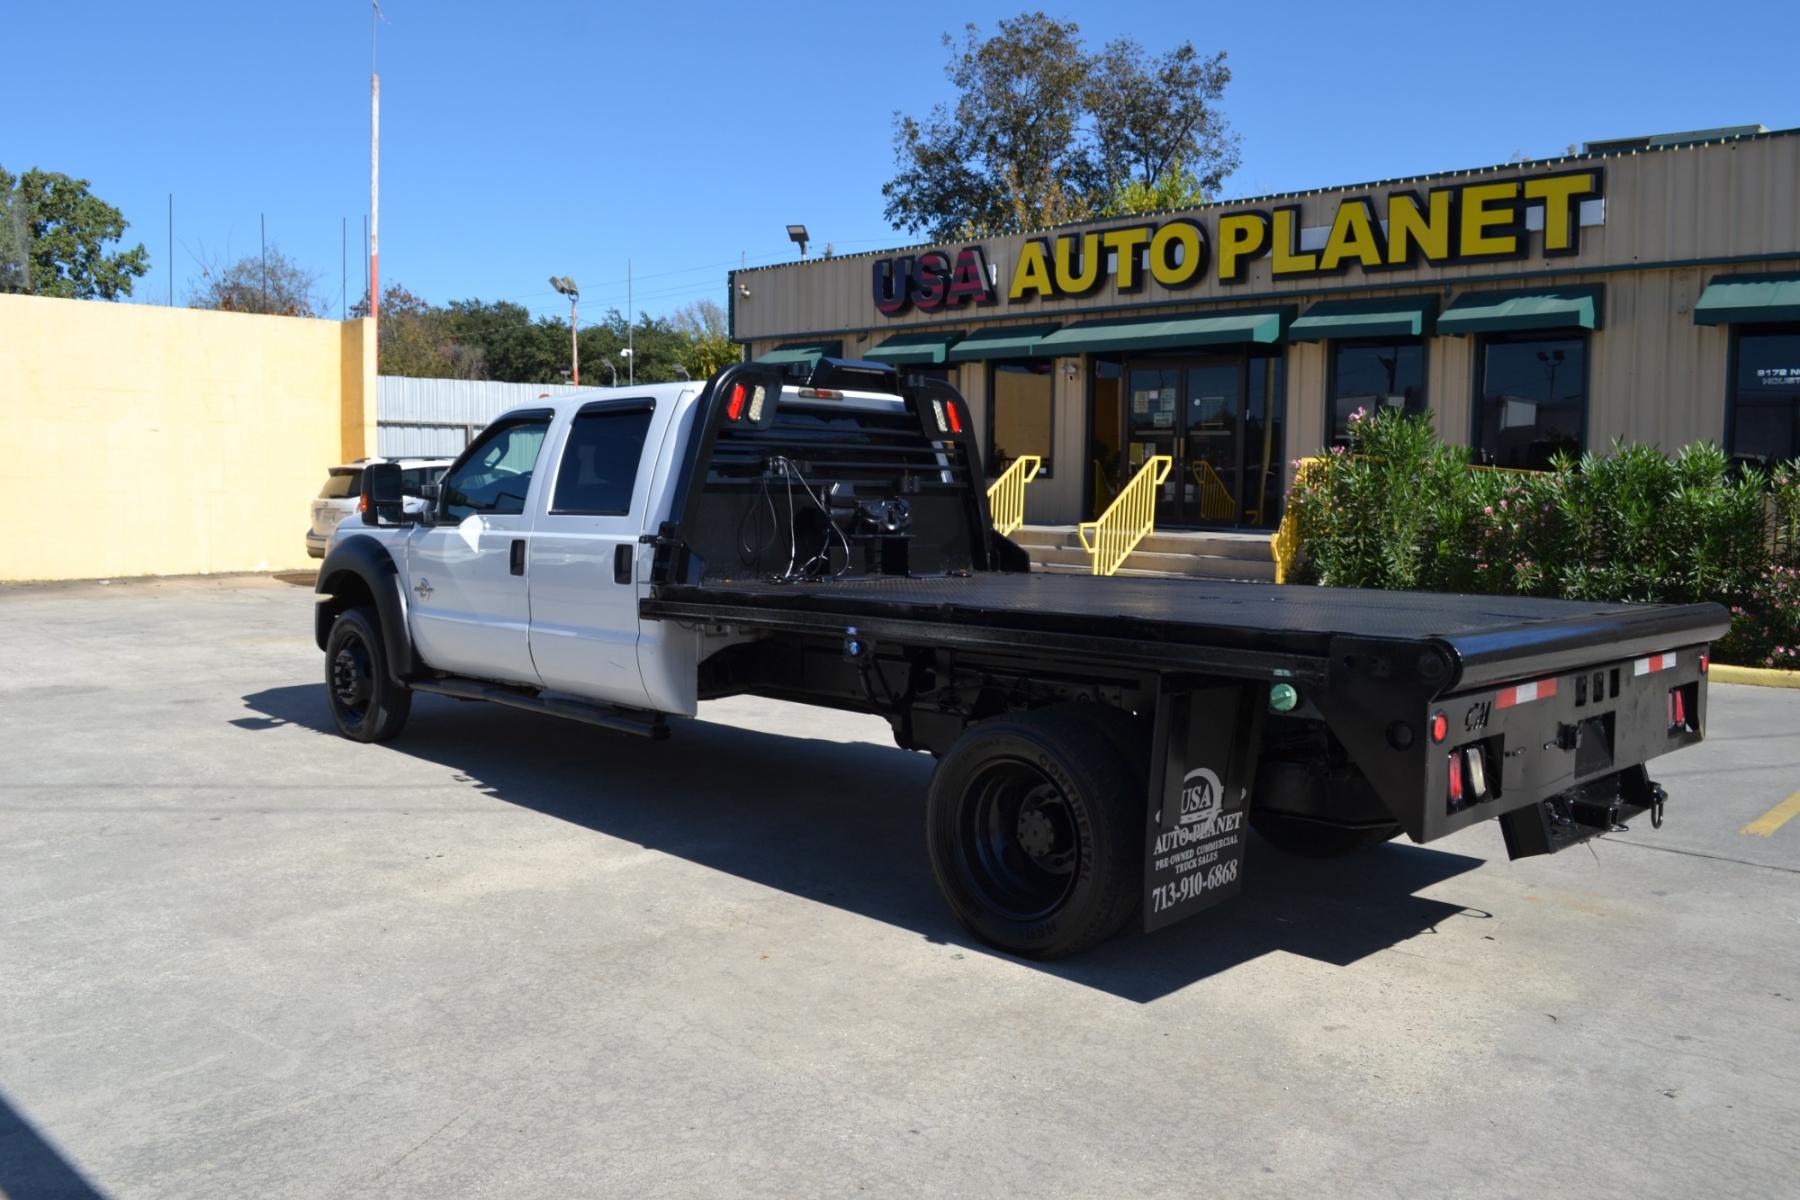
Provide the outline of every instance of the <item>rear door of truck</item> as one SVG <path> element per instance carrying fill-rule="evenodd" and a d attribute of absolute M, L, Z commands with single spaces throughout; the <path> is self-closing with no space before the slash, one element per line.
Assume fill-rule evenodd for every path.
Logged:
<path fill-rule="evenodd" d="M 554 463 L 533 532 L 530 563 L 531 652 L 544 687 L 631 707 L 654 707 L 639 666 L 638 567 L 640 534 L 645 530 L 656 460 L 678 407 L 678 398 L 661 394 L 594 400 L 578 409 L 553 447 Z"/>

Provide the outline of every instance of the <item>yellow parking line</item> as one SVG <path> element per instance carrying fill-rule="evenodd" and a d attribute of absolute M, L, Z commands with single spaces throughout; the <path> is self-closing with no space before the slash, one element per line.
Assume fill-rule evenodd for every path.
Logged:
<path fill-rule="evenodd" d="M 1741 828 L 1739 833 L 1764 837 L 1770 836 L 1790 820 L 1800 815 L 1800 791 L 1792 795 L 1749 824 Z"/>

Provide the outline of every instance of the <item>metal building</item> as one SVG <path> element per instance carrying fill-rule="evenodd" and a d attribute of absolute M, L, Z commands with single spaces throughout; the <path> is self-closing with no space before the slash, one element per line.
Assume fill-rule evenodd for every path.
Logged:
<path fill-rule="evenodd" d="M 1057 524 L 1092 518 L 1152 455 L 1174 460 L 1158 497 L 1158 527 L 1269 528 L 1276 523 L 1292 460 L 1332 445 L 1355 410 L 1387 405 L 1432 413 L 1440 431 L 1491 464 L 1542 468 L 1557 452 L 1605 448 L 1617 437 L 1674 447 L 1707 438 L 1743 458 L 1764 462 L 1800 455 L 1800 132 L 1750 128 L 1596 143 L 1568 157 L 1272 196 L 994 238 L 741 270 L 731 276 L 733 336 L 757 358 L 804 362 L 823 354 L 886 361 L 948 376 L 972 401 L 991 475 L 1022 454 L 1041 456 L 1044 468 L 1026 494 L 1030 521 Z"/>

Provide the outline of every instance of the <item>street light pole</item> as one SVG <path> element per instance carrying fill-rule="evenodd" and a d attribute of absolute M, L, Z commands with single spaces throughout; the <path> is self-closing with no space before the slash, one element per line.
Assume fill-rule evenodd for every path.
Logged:
<path fill-rule="evenodd" d="M 572 382 L 579 387 L 579 351 L 577 331 L 578 325 L 577 317 L 578 289 L 574 280 L 567 276 L 552 276 L 549 281 L 554 289 L 569 297 L 571 305 L 570 327 L 571 333 Z"/>

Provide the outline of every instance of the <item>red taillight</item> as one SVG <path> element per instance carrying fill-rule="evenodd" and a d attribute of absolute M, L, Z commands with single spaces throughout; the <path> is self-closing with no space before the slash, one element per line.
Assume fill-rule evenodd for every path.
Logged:
<path fill-rule="evenodd" d="M 1453 752 L 1448 757 L 1448 798 L 1452 806 L 1460 806 L 1464 797 L 1463 766 L 1461 755 Z"/>
<path fill-rule="evenodd" d="M 1431 718 L 1430 727 L 1430 735 L 1433 743 L 1441 743 L 1446 739 L 1448 731 L 1448 718 L 1443 712 L 1438 712 Z"/>
<path fill-rule="evenodd" d="M 963 430 L 957 404 L 948 401 L 944 404 L 951 432 L 959 435 Z"/>
<path fill-rule="evenodd" d="M 1709 664 L 1709 653 L 1701 653 L 1698 658 L 1698 665 L 1700 673 L 1704 674 L 1707 672 Z"/>
<path fill-rule="evenodd" d="M 1671 729 L 1684 729 L 1687 725 L 1684 700 L 1683 689 L 1678 687 L 1669 692 L 1669 721 Z"/>
<path fill-rule="evenodd" d="M 741 383 L 735 383 L 727 407 L 727 419 L 733 422 L 739 421 L 742 417 L 748 394 L 745 385 Z"/>

